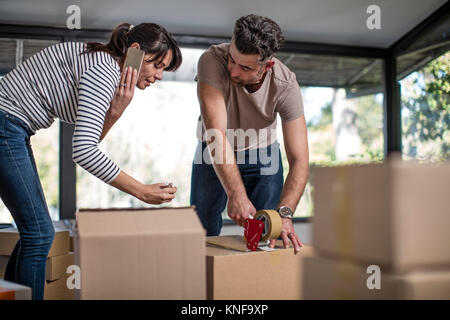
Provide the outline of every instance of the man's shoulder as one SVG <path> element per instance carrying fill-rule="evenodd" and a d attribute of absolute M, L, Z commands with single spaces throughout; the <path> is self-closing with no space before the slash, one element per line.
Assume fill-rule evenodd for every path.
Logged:
<path fill-rule="evenodd" d="M 208 62 L 215 61 L 218 63 L 226 65 L 227 61 L 228 49 L 230 45 L 229 43 L 221 43 L 223 44 L 212 45 L 203 53 L 200 61 L 204 61 Z"/>
<path fill-rule="evenodd" d="M 275 62 L 272 68 L 272 72 L 274 80 L 277 84 L 284 86 L 288 86 L 293 84 L 297 82 L 295 73 L 290 70 L 285 64 L 275 57 L 274 60 Z"/>

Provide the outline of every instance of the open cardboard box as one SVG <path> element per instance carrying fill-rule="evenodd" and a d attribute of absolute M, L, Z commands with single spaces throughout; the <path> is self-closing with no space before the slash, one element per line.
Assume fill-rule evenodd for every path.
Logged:
<path fill-rule="evenodd" d="M 131 209 L 80 210 L 75 217 L 77 225 L 74 242 L 75 246 L 76 261 L 81 273 L 81 288 L 79 292 L 80 299 L 206 299 L 205 233 L 198 216 L 192 207 L 182 208 Z"/>
<path fill-rule="evenodd" d="M 248 251 L 242 236 L 220 236 L 218 237 L 207 237 L 206 257 L 207 267 L 207 299 L 214 300 L 294 300 L 303 299 L 302 287 L 302 278 L 303 258 L 313 255 L 313 250 L 309 245 L 301 248 L 299 253 L 294 254 L 294 248 L 284 249 L 281 240 L 277 241 L 276 249 L 272 251 Z"/>

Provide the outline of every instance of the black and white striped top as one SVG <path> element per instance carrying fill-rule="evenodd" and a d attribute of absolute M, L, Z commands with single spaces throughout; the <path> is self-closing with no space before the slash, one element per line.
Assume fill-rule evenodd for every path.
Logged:
<path fill-rule="evenodd" d="M 98 147 L 106 113 L 109 107 L 120 77 L 120 68 L 116 61 L 108 54 L 104 52 L 99 52 L 81 55 L 85 48 L 85 43 L 66 42 L 51 46 L 37 53 L 25 61 L 0 80 L 0 109 L 18 117 L 26 123 L 34 133 L 38 129 L 47 128 L 53 123 L 55 118 L 59 118 L 63 121 L 76 124 L 73 138 L 73 160 L 90 173 L 107 183 L 115 179 L 121 170 Z"/>

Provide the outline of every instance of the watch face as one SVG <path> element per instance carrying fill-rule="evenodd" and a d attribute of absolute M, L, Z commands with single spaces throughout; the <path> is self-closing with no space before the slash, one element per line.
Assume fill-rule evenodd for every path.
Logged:
<path fill-rule="evenodd" d="M 292 216 L 292 212 L 290 208 L 286 207 L 280 207 L 279 211 L 280 215 L 287 217 L 288 217 Z"/>

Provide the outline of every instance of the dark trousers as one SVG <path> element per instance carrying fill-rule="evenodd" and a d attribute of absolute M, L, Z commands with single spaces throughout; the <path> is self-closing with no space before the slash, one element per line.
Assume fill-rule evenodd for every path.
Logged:
<path fill-rule="evenodd" d="M 238 165 L 248 197 L 257 210 L 266 209 L 276 209 L 279 202 L 283 186 L 283 169 L 279 147 L 279 142 L 273 144 L 263 150 L 259 149 L 242 151 L 242 153 L 234 153 L 238 160 Z M 219 235 L 222 227 L 222 213 L 226 206 L 228 198 L 221 184 L 209 159 L 205 161 L 207 149 L 205 153 L 206 143 L 200 143 L 197 147 L 192 169 L 190 203 L 195 206 L 198 215 L 203 225 L 207 232 L 207 236 L 215 236 Z"/>

